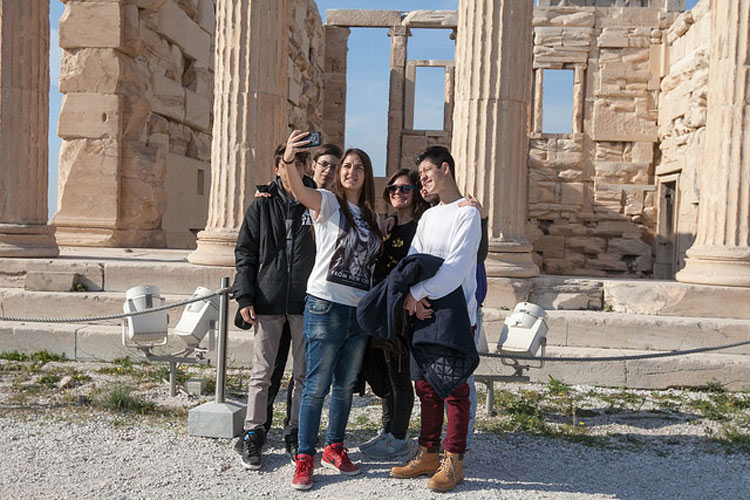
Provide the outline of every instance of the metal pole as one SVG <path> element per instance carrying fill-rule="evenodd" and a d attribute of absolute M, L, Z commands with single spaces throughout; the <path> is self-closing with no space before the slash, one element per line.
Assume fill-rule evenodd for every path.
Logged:
<path fill-rule="evenodd" d="M 170 362 L 169 365 L 170 371 L 169 375 L 170 389 L 170 396 L 175 397 L 177 393 L 176 386 L 177 385 L 176 380 L 176 362 Z"/>
<path fill-rule="evenodd" d="M 217 369 L 216 378 L 215 401 L 218 405 L 224 403 L 226 370 L 227 331 L 228 327 L 228 292 L 220 294 L 219 311 L 219 335 L 217 353 Z M 221 277 L 221 289 L 226 289 L 229 285 L 229 277 Z"/>

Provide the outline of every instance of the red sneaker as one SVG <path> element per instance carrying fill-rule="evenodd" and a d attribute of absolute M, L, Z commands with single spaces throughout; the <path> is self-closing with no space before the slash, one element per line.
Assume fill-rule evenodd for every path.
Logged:
<path fill-rule="evenodd" d="M 312 488 L 313 482 L 314 459 L 312 455 L 300 454 L 296 456 L 296 462 L 295 471 L 292 482 L 293 488 L 300 490 L 307 490 Z"/>
<path fill-rule="evenodd" d="M 321 464 L 325 467 L 331 468 L 337 470 L 342 474 L 351 476 L 359 474 L 361 471 L 359 467 L 351 462 L 347 453 L 347 449 L 343 447 L 343 443 L 334 443 L 325 447 L 321 460 Z"/>

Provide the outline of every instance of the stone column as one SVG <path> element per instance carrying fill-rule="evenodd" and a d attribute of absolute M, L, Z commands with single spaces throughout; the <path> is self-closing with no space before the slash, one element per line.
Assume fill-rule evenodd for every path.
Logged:
<path fill-rule="evenodd" d="M 714 0 L 711 10 L 711 35 L 708 102 L 704 156 L 701 180 L 698 229 L 695 244 L 687 251 L 686 267 L 675 276 L 678 281 L 717 285 L 750 286 L 750 144 L 747 139 L 750 110 L 750 46 L 747 33 L 750 26 L 750 1 Z"/>
<path fill-rule="evenodd" d="M 401 138 L 404 127 L 406 66 L 407 56 L 407 42 L 410 35 L 408 28 L 404 26 L 395 26 L 390 28 L 389 33 L 391 49 L 390 54 L 390 71 L 388 117 L 387 156 L 385 177 L 387 178 L 401 167 Z"/>
<path fill-rule="evenodd" d="M 528 114 L 532 84 L 532 0 L 460 0 L 456 53 L 456 85 L 452 145 L 457 167 L 457 180 L 462 193 L 471 193 L 482 202 L 489 217 L 489 253 L 486 263 L 487 275 L 498 277 L 527 277 L 539 275 L 539 270 L 532 260 L 532 246 L 526 239 L 524 230 L 527 205 Z"/>
<path fill-rule="evenodd" d="M 48 136 L 49 104 L 49 48 L 50 38 L 49 15 L 49 0 L 0 0 L 0 131 L 0 187 L 2 194 L 0 201 L 0 257 L 53 257 L 59 254 L 51 226 L 47 225 Z"/>
<path fill-rule="evenodd" d="M 214 111 L 211 166 L 211 185 L 208 220 L 205 229 L 198 234 L 197 248 L 187 259 L 194 264 L 221 266 L 234 266 L 234 248 L 245 211 L 253 198 L 257 183 L 268 178 L 275 146 L 286 139 L 287 129 L 286 117 L 289 21 L 287 0 L 268 2 L 264 0 L 218 0 L 216 6 L 216 33 Z"/>

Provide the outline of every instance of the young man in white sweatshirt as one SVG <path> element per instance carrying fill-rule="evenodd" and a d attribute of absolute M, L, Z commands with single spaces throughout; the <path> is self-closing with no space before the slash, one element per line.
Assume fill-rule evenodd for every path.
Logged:
<path fill-rule="evenodd" d="M 426 211 L 421 218 L 408 254 L 424 253 L 445 259 L 434 276 L 413 286 L 404 301 L 404 309 L 423 320 L 431 317 L 430 299 L 440 299 L 462 286 L 468 314 L 472 327 L 476 326 L 476 272 L 477 252 L 481 238 L 481 224 L 479 211 L 474 206 L 458 206 L 464 199 L 455 183 L 455 164 L 450 152 L 442 146 L 432 146 L 418 155 L 416 161 L 423 190 L 429 195 L 439 195 L 440 203 Z M 392 477 L 407 478 L 433 473 L 427 487 L 435 491 L 448 491 L 463 480 L 462 458 L 465 451 L 470 409 L 469 388 L 465 381 L 444 399 L 440 398 L 427 380 L 415 380 L 415 388 L 421 403 L 421 428 L 417 456 L 404 466 L 391 468 Z M 445 409 L 447 413 L 446 438 L 444 444 L 445 453 L 442 465 L 439 460 L 440 440 Z"/>

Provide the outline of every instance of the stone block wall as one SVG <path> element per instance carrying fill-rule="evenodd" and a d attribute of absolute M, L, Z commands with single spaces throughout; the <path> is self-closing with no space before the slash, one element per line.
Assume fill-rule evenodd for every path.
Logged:
<path fill-rule="evenodd" d="M 58 210 L 54 218 L 58 241 L 61 245 L 160 247 L 188 248 L 194 245 L 194 232 L 204 227 L 207 212 L 212 116 L 214 0 L 152 0 L 99 2 L 68 0 L 60 24 L 60 43 L 63 53 L 60 89 L 64 96 L 58 131 L 63 140 L 59 161 L 60 176 Z"/>
<path fill-rule="evenodd" d="M 658 134 L 660 158 L 656 165 L 657 188 L 670 181 L 676 188 L 676 212 L 670 228 L 662 227 L 669 222 L 660 217 L 656 245 L 670 244 L 666 251 L 670 252 L 676 265 L 664 270 L 664 277 L 669 278 L 685 265 L 685 252 L 693 244 L 697 230 L 700 180 L 699 173 L 702 165 L 707 109 L 710 41 L 710 0 L 702 0 L 691 10 L 680 15 L 665 33 L 664 62 L 662 71 Z M 665 242 L 661 239 L 672 235 L 672 242 Z"/>
<path fill-rule="evenodd" d="M 684 11 L 686 2 L 683 0 L 538 0 L 536 4 L 540 7 L 545 7 L 558 6 L 564 3 L 565 6 L 588 7 L 645 7 L 656 8 L 671 11 Z"/>
<path fill-rule="evenodd" d="M 59 160 L 59 183 L 58 210 L 53 220 L 60 245 L 87 246 L 196 248 L 196 234 L 206 226 L 211 177 L 211 137 L 212 131 L 215 0 L 67 0 L 60 24 L 60 42 L 63 52 L 60 88 L 64 96 L 58 131 L 63 140 Z M 287 117 L 288 129 L 322 129 L 325 36 L 315 0 L 290 0 L 288 80 L 289 90 Z M 273 177 L 270 158 L 265 179 Z"/>
<path fill-rule="evenodd" d="M 288 101 L 288 127 L 290 131 L 295 129 L 320 131 L 323 126 L 323 93 L 326 58 L 325 36 L 321 18 L 314 0 L 292 0 L 290 4 L 289 70 L 288 75 L 289 92 Z M 278 140 L 284 142 L 286 136 Z"/>
<path fill-rule="evenodd" d="M 652 246 L 656 229 L 654 169 L 658 135 L 659 77 L 655 71 L 659 66 L 663 31 L 677 15 L 658 8 L 538 7 L 533 14 L 535 89 L 533 120 L 529 151 L 528 236 L 534 247 L 536 261 L 543 273 L 600 276 L 651 276 L 653 269 Z M 541 132 L 543 73 L 544 69 L 566 69 L 574 71 L 572 134 L 545 134 Z"/>

